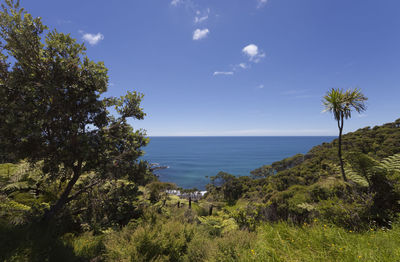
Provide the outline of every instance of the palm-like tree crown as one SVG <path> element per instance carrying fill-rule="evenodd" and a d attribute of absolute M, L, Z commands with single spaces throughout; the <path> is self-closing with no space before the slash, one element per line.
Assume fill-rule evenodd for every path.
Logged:
<path fill-rule="evenodd" d="M 350 118 L 353 109 L 359 113 L 365 111 L 366 107 L 364 103 L 367 99 L 357 88 L 344 91 L 343 89 L 336 89 L 332 88 L 323 98 L 323 103 L 325 107 L 325 111 L 329 111 L 333 113 L 334 117 L 337 122 L 339 130 L 338 149 L 338 155 L 340 162 L 341 170 L 344 181 L 348 181 L 347 180 L 345 173 L 341 150 L 341 146 L 343 127 L 343 123 L 344 119 Z"/>
<path fill-rule="evenodd" d="M 356 88 L 351 90 L 336 89 L 332 88 L 323 98 L 323 103 L 325 107 L 325 111 L 329 111 L 333 113 L 335 119 L 339 120 L 342 118 L 346 119 L 351 117 L 351 113 L 352 109 L 360 113 L 366 110 L 366 106 L 364 103 L 367 99 L 361 92 L 360 90 Z"/>

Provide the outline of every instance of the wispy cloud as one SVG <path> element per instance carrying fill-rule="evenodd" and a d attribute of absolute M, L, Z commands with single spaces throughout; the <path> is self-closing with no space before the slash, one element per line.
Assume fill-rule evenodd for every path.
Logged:
<path fill-rule="evenodd" d="M 206 28 L 204 29 L 196 29 L 193 33 L 193 40 L 199 40 L 204 38 L 208 35 L 210 31 Z"/>
<path fill-rule="evenodd" d="M 180 4 L 181 2 L 182 4 L 182 0 L 172 0 L 170 4 L 174 6 L 176 6 Z"/>
<path fill-rule="evenodd" d="M 258 3 L 257 8 L 261 8 L 265 6 L 267 4 L 268 0 L 257 0 Z"/>
<path fill-rule="evenodd" d="M 91 45 L 95 45 L 99 43 L 100 41 L 104 39 L 104 35 L 100 33 L 95 34 L 87 33 L 83 33 L 83 31 L 81 31 L 79 32 L 83 34 L 82 37 L 82 39 L 87 42 Z"/>
<path fill-rule="evenodd" d="M 244 63 L 240 63 L 238 66 L 243 69 L 249 68 L 248 67 L 248 65 Z"/>
<path fill-rule="evenodd" d="M 257 45 L 253 44 L 249 44 L 242 49 L 242 52 L 248 57 L 251 62 L 257 63 L 261 61 L 261 59 L 265 57 L 265 53 L 261 50 L 259 49 Z"/>
<path fill-rule="evenodd" d="M 252 63 L 256 63 L 260 62 L 261 59 L 265 57 L 265 53 L 259 49 L 256 45 L 252 44 L 249 44 L 242 49 L 242 53 L 246 55 L 249 60 L 249 62 L 242 62 L 238 64 L 230 65 L 232 71 L 237 72 L 248 69 L 251 67 Z"/>
<path fill-rule="evenodd" d="M 210 8 L 207 8 L 205 12 L 202 13 L 202 12 L 198 10 L 196 11 L 196 15 L 194 19 L 194 23 L 196 24 L 201 23 L 205 21 L 209 18 L 210 10 Z"/>
<path fill-rule="evenodd" d="M 262 89 L 265 87 L 263 86 L 265 85 L 261 84 L 257 86 L 257 88 Z"/>
<path fill-rule="evenodd" d="M 215 71 L 213 74 L 213 76 L 224 75 L 232 75 L 235 73 L 231 71 Z"/>
<path fill-rule="evenodd" d="M 245 63 L 240 63 L 235 67 L 242 69 L 247 69 L 251 66 Z"/>
<path fill-rule="evenodd" d="M 192 0 L 171 0 L 170 5 L 174 7 L 181 7 L 189 13 L 189 15 L 193 17 L 194 25 L 198 26 L 206 21 L 210 18 L 211 9 L 209 8 L 203 9 L 196 1 Z M 207 27 L 203 29 L 197 28 L 193 33 L 193 40 L 199 40 L 205 38 L 210 32 L 210 31 Z"/>
<path fill-rule="evenodd" d="M 193 0 L 171 0 L 170 5 L 174 7 L 182 7 L 193 14 L 195 14 L 197 9 L 198 11 L 199 9 L 198 4 Z"/>
<path fill-rule="evenodd" d="M 244 63 L 238 63 L 240 64 L 231 65 L 232 70 L 235 71 L 245 70 L 250 68 L 250 64 Z"/>

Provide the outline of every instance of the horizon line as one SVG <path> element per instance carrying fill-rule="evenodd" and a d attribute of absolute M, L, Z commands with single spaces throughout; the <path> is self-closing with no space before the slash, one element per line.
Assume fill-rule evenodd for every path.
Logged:
<path fill-rule="evenodd" d="M 337 137 L 337 135 L 149 135 L 145 137 Z"/>

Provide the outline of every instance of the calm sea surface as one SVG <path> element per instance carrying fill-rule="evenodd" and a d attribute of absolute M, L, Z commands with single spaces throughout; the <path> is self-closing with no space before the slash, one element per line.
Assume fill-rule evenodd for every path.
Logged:
<path fill-rule="evenodd" d="M 249 175 L 249 172 L 263 165 L 268 164 L 299 153 L 307 153 L 312 147 L 322 143 L 331 141 L 336 137 L 151 137 L 149 145 L 143 149 L 147 152 L 143 158 L 151 163 L 158 163 L 162 166 L 168 166 L 170 168 L 156 171 L 161 181 L 175 183 L 179 186 L 185 188 L 193 188 L 204 189 L 209 180 L 206 176 L 214 176 L 220 171 L 224 171 L 236 175 Z"/>

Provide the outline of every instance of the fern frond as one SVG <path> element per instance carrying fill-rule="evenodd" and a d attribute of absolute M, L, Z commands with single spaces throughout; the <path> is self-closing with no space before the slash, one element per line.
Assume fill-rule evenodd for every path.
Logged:
<path fill-rule="evenodd" d="M 12 192 L 27 189 L 29 188 L 29 185 L 27 181 L 19 181 L 15 182 L 8 184 L 2 188 L 1 187 L 1 191 L 10 192 Z"/>
<path fill-rule="evenodd" d="M 347 178 L 357 184 L 362 187 L 368 187 L 369 185 L 367 179 L 362 176 L 361 176 L 350 167 L 348 166 L 345 167 L 345 172 L 347 176 Z"/>
<path fill-rule="evenodd" d="M 390 156 L 384 159 L 380 162 L 379 167 L 380 167 L 392 172 L 400 172 L 400 153 L 392 156 Z"/>

